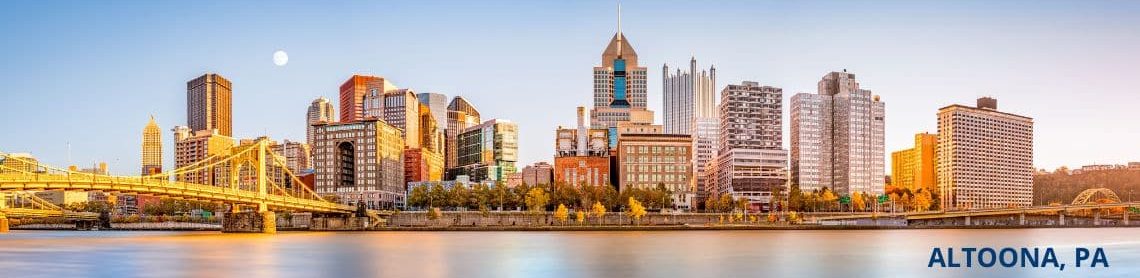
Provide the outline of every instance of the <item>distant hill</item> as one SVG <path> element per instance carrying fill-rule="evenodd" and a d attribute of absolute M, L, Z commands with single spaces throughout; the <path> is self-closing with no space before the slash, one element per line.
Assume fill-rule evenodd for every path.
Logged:
<path fill-rule="evenodd" d="M 1140 171 L 1134 170 L 1117 169 L 1117 170 L 1086 171 L 1079 174 L 1070 174 L 1066 171 L 1056 171 L 1052 173 L 1034 175 L 1034 205 L 1046 205 L 1055 201 L 1064 204 L 1071 203 L 1076 196 L 1085 189 L 1102 187 L 1110 189 L 1117 194 L 1122 201 L 1130 201 L 1129 190 L 1132 190 L 1132 200 L 1140 200 Z"/>

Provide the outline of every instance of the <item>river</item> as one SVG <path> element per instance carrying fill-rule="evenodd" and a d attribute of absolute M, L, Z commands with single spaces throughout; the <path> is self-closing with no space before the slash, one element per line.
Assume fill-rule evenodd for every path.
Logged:
<path fill-rule="evenodd" d="M 648 231 L 546 232 L 285 232 L 275 235 L 251 234 L 223 234 L 216 232 L 24 231 L 0 234 L 0 277 L 378 277 L 964 277 L 1136 277 L 1140 271 L 1140 228 L 1065 228 L 1061 229 L 939 230 Z M 1062 272 L 1055 268 L 927 268 L 934 247 L 972 247 L 1054 247 L 1060 262 L 1070 264 Z M 1075 247 L 1104 248 L 1110 268 L 1074 268 Z"/>

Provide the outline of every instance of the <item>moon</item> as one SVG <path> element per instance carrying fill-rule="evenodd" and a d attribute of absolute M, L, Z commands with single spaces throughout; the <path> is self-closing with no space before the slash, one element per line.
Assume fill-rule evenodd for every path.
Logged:
<path fill-rule="evenodd" d="M 283 66 L 287 64 L 289 59 L 288 55 L 285 51 L 281 50 L 277 50 L 273 55 L 273 61 L 275 65 L 279 66 Z"/>

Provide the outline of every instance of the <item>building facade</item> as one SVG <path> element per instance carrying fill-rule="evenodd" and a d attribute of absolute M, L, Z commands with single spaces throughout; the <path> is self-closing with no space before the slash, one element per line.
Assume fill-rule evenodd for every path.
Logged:
<path fill-rule="evenodd" d="M 675 72 L 671 72 L 668 65 L 663 65 L 663 86 L 664 106 L 663 113 L 665 134 L 682 134 L 691 135 L 695 133 L 697 118 L 715 118 L 717 114 L 716 99 L 715 67 L 711 67 L 706 71 L 697 72 L 697 62 L 694 57 L 690 60 L 689 69 L 686 73 L 677 68 Z"/>
<path fill-rule="evenodd" d="M 891 156 L 892 161 L 891 176 L 892 186 L 899 188 L 906 188 L 911 190 L 912 192 L 918 189 L 923 189 L 929 192 L 937 192 L 936 169 L 936 153 L 938 136 L 935 134 L 925 133 L 915 134 L 915 143 L 913 148 L 893 152 Z"/>
<path fill-rule="evenodd" d="M 200 130 L 191 132 L 189 127 L 174 127 L 175 151 L 175 169 L 181 169 L 214 155 L 227 155 L 235 145 L 235 140 L 228 136 L 222 135 L 216 130 Z M 229 185 L 229 168 L 222 165 L 215 167 L 207 167 L 203 169 L 180 174 L 175 178 L 181 182 L 209 185 Z"/>
<path fill-rule="evenodd" d="M 532 165 L 529 165 L 523 168 L 521 174 L 522 183 L 530 185 L 549 185 L 553 184 L 554 178 L 554 166 L 546 162 L 538 162 Z"/>
<path fill-rule="evenodd" d="M 308 108 L 306 115 L 306 142 L 309 146 L 313 146 L 314 128 L 312 125 L 320 123 L 336 122 L 336 112 L 334 107 L 330 100 L 324 97 L 320 97 L 312 101 L 312 102 Z"/>
<path fill-rule="evenodd" d="M 187 117 L 188 125 L 191 131 L 196 131 L 217 129 L 220 136 L 232 136 L 232 85 L 230 81 L 220 75 L 212 73 L 208 73 L 187 82 Z"/>
<path fill-rule="evenodd" d="M 554 181 L 558 183 L 576 186 L 584 185 L 591 186 L 610 185 L 610 156 L 609 129 L 596 129 L 588 127 L 585 114 L 586 107 L 577 107 L 577 128 L 564 128 L 560 127 L 556 130 L 554 166 Z"/>
<path fill-rule="evenodd" d="M 351 122 L 364 119 L 364 97 L 372 92 L 382 95 L 390 91 L 394 91 L 398 88 L 383 77 L 362 75 L 353 75 L 340 86 L 339 100 L 340 102 L 340 122 Z"/>
<path fill-rule="evenodd" d="M 162 151 L 162 141 L 161 130 L 157 124 L 153 116 L 151 116 L 149 121 L 143 130 L 141 153 L 141 175 L 151 175 L 163 172 L 162 162 L 163 164 Z"/>
<path fill-rule="evenodd" d="M 829 72 L 818 84 L 818 94 L 798 93 L 791 98 L 791 181 L 805 191 L 829 188 L 839 196 L 848 196 L 855 192 L 861 192 L 878 195 L 883 193 L 885 181 L 885 169 L 884 140 L 885 124 L 884 103 L 869 90 L 861 89 L 854 74 L 843 72 Z"/>
<path fill-rule="evenodd" d="M 284 157 L 286 166 L 291 172 L 298 175 L 307 170 L 313 168 L 311 159 L 312 155 L 311 150 L 311 146 L 305 143 L 284 140 L 283 143 L 274 143 L 270 145 L 270 150 L 275 153 Z"/>
<path fill-rule="evenodd" d="M 689 135 L 640 133 L 625 133 L 619 135 L 619 142 L 617 147 L 619 191 L 628 190 L 632 188 L 652 189 L 662 185 L 672 193 L 674 208 L 685 210 L 691 210 L 694 196 L 692 163 L 692 140 Z"/>
<path fill-rule="evenodd" d="M 500 119 L 492 119 L 478 125 L 467 128 L 458 138 L 458 158 L 457 167 L 448 171 L 448 180 L 460 175 L 467 175 L 474 181 L 479 182 L 488 180 L 493 181 L 504 181 L 507 176 L 517 172 L 516 164 L 518 160 L 518 125 L 512 122 Z"/>
<path fill-rule="evenodd" d="M 417 99 L 422 103 L 427 106 L 429 110 L 433 114 L 433 118 L 437 121 L 437 125 L 441 131 L 447 127 L 447 107 L 448 103 L 447 96 L 443 94 L 430 92 L 428 93 L 421 93 L 417 94 Z"/>
<path fill-rule="evenodd" d="M 787 180 L 787 151 L 783 149 L 782 103 L 783 99 L 782 89 L 770 86 L 761 86 L 758 82 L 745 81 L 738 85 L 729 85 L 721 91 L 720 112 L 720 130 L 715 193 L 719 195 L 730 194 L 735 198 L 747 198 L 755 209 L 762 209 L 770 203 L 773 189 L 783 188 Z"/>
<path fill-rule="evenodd" d="M 390 209 L 403 207 L 405 202 L 404 163 L 403 159 L 404 141 L 402 131 L 377 119 L 364 119 L 348 123 L 327 123 L 315 125 L 315 143 L 313 147 L 316 190 L 318 194 L 329 194 L 337 196 L 343 203 L 352 205 L 363 204 L 370 209 Z"/>
<path fill-rule="evenodd" d="M 951 105 L 939 109 L 938 118 L 937 178 L 943 208 L 948 210 L 1017 207 L 1023 207 L 1032 205 L 1033 185 L 1033 119 L 1028 117 L 997 111 L 997 100 L 990 98 L 979 98 L 976 108 L 963 105 Z"/>
<path fill-rule="evenodd" d="M 445 129 L 445 168 L 449 171 L 453 168 L 458 167 L 458 150 L 459 146 L 458 142 L 459 134 L 463 133 L 467 128 L 481 123 L 480 114 L 474 106 L 461 96 L 455 96 L 448 106 L 447 125 Z"/>

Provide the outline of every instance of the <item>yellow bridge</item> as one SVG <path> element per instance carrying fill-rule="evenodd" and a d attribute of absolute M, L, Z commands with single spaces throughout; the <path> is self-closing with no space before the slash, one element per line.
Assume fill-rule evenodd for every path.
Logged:
<path fill-rule="evenodd" d="M 285 158 L 272 152 L 268 147 L 268 139 L 263 138 L 249 144 L 240 145 L 225 152 L 212 155 L 195 163 L 167 172 L 144 176 L 116 176 L 78 172 L 41 164 L 37 161 L 27 159 L 0 152 L 0 192 L 11 194 L 22 194 L 17 192 L 62 191 L 99 191 L 109 193 L 126 193 L 230 204 L 234 212 L 240 211 L 241 206 L 256 207 L 266 221 L 265 232 L 275 232 L 273 211 L 289 211 L 331 213 L 350 213 L 355 211 L 354 207 L 325 200 L 302 183 L 299 178 L 286 167 Z M 20 213 L 20 210 L 0 210 L 0 229 L 6 230 L 8 213 Z M 178 180 L 208 181 L 209 184 L 183 182 Z M 7 201 L 0 201 L 0 208 L 7 208 Z"/>

